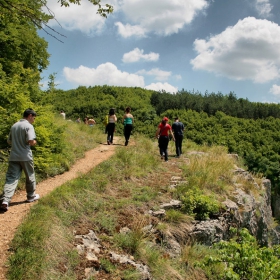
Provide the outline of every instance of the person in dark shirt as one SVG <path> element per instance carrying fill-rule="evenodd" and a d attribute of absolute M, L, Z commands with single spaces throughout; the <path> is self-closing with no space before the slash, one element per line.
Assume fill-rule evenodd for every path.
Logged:
<path fill-rule="evenodd" d="M 184 126 L 182 122 L 180 122 L 178 116 L 177 118 L 176 116 L 175 121 L 172 125 L 172 130 L 174 134 L 175 137 L 176 153 L 177 156 L 175 157 L 180 157 L 182 153 L 182 146 L 183 136 Z"/>

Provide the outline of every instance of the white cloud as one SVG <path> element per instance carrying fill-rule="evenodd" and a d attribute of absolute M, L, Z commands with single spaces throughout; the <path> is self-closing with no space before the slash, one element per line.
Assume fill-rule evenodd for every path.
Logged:
<path fill-rule="evenodd" d="M 273 95 L 280 96 L 280 86 L 279 86 L 275 84 L 270 88 L 269 92 L 273 94 Z"/>
<path fill-rule="evenodd" d="M 260 16 L 267 18 L 267 17 L 271 16 L 271 12 L 273 7 L 270 3 L 270 0 L 254 0 L 256 1 L 255 4 L 256 9 Z"/>
<path fill-rule="evenodd" d="M 163 71 L 157 68 L 154 68 L 150 70 L 149 71 L 145 70 L 144 69 L 137 72 L 137 74 L 143 75 L 154 76 L 156 80 L 161 81 L 167 80 L 171 75 L 172 73 L 168 71 Z"/>
<path fill-rule="evenodd" d="M 96 69 L 94 68 L 89 68 L 82 65 L 75 69 L 67 68 L 69 67 L 64 67 L 63 71 L 64 75 L 68 82 L 74 83 L 80 85 L 88 86 L 101 85 L 124 86 L 131 87 L 129 86 L 138 87 L 144 87 L 144 78 L 141 76 L 136 74 L 132 74 L 125 72 L 120 71 L 114 64 L 108 62 L 104 64 L 99 65 Z"/>
<path fill-rule="evenodd" d="M 153 83 L 149 85 L 144 88 L 146 89 L 158 91 L 165 91 L 171 93 L 176 93 L 178 92 L 178 88 L 171 85 L 167 83 Z"/>
<path fill-rule="evenodd" d="M 135 49 L 129 52 L 124 54 L 122 60 L 123 62 L 128 63 L 137 62 L 141 60 L 148 61 L 157 61 L 159 58 L 159 54 L 157 53 L 151 52 L 148 54 L 144 54 L 144 50 L 142 49 L 141 51 L 139 48 L 135 48 Z"/>
<path fill-rule="evenodd" d="M 200 39 L 196 39 L 194 43 L 194 48 L 198 54 L 191 62 L 194 70 L 204 70 L 210 72 L 236 80 L 251 80 L 257 83 L 264 83 L 276 79 L 280 77 L 279 66 L 280 68 L 280 28 L 277 24 L 267 20 L 258 20 L 253 17 L 249 17 L 239 21 L 234 27 L 228 27 L 225 31 L 206 40 Z"/>
<path fill-rule="evenodd" d="M 113 5 L 114 13 L 108 16 L 113 19 L 117 17 L 121 16 L 122 20 L 115 23 L 121 36 L 125 38 L 133 36 L 143 38 L 150 32 L 162 35 L 169 35 L 177 32 L 187 24 L 191 23 L 195 16 L 200 12 L 205 10 L 209 5 L 207 0 L 106 0 L 106 3 Z M 78 30 L 89 35 L 92 35 L 103 32 L 107 20 L 96 14 L 98 8 L 88 1 L 81 1 L 81 5 L 70 4 L 68 8 L 61 7 L 57 0 L 47 0 L 47 5 L 55 16 L 56 20 L 51 20 L 48 24 L 52 27 L 59 27 L 58 22 L 65 30 Z"/>
<path fill-rule="evenodd" d="M 75 30 L 79 30 L 84 33 L 91 35 L 96 34 L 101 32 L 105 26 L 106 20 L 97 14 L 97 7 L 92 4 L 88 1 L 82 1 L 82 5 L 76 5 L 72 4 L 68 7 L 61 7 L 57 0 L 47 0 L 47 5 L 50 10 L 55 17 L 56 20 L 49 21 L 48 25 L 52 27 L 59 31 L 57 28 L 60 24 L 63 29 L 69 30 L 71 31 Z M 117 0 L 106 0 L 106 3 L 114 5 L 114 10 L 118 10 Z M 48 13 L 46 9 L 43 10 Z"/>
<path fill-rule="evenodd" d="M 152 32 L 161 35 L 169 35 L 177 32 L 185 25 L 191 23 L 198 12 L 203 11 L 209 6 L 206 0 L 122 0 L 122 10 L 128 22 L 125 24 L 118 22 L 117 24 L 120 35 L 124 37 L 137 36 L 144 36 L 145 33 Z"/>
<path fill-rule="evenodd" d="M 135 25 L 133 26 L 129 24 L 124 25 L 120 22 L 116 22 L 115 24 L 118 28 L 118 31 L 121 36 L 125 38 L 127 38 L 133 36 L 137 37 L 142 38 L 146 37 L 146 30 L 140 26 Z"/>

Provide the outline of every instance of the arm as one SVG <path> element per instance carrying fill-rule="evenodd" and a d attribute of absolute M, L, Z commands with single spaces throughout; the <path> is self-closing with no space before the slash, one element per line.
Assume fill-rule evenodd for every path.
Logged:
<path fill-rule="evenodd" d="M 126 115 L 125 113 L 122 119 L 122 124 L 123 124 L 126 117 Z"/>
<path fill-rule="evenodd" d="M 155 138 L 158 138 L 160 132 L 160 128 L 158 128 L 156 132 Z"/>
<path fill-rule="evenodd" d="M 11 134 L 9 134 L 9 136 L 7 140 L 7 142 L 10 146 L 12 143 Z"/>
<path fill-rule="evenodd" d="M 34 138 L 34 140 L 29 140 L 28 142 L 30 146 L 34 146 L 38 143 L 37 142 Z"/>
<path fill-rule="evenodd" d="M 172 137 L 175 142 L 175 138 L 174 135 L 172 131 L 172 129 L 169 130 Z"/>

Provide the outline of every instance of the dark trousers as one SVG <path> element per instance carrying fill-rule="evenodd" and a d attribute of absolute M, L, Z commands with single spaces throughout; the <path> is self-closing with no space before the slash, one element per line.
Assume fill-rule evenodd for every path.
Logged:
<path fill-rule="evenodd" d="M 113 139 L 115 128 L 115 123 L 108 123 L 107 128 L 107 141 L 110 141 L 108 142 L 113 143 Z"/>
<path fill-rule="evenodd" d="M 176 155 L 179 157 L 182 153 L 182 147 L 183 135 L 180 135 L 176 134 L 174 135 L 175 137 L 175 141 L 176 151 Z"/>
<path fill-rule="evenodd" d="M 124 135 L 126 143 L 129 141 L 131 133 L 133 128 L 132 124 L 126 124 L 124 127 Z"/>
<path fill-rule="evenodd" d="M 167 162 L 168 158 L 168 153 L 167 148 L 168 150 L 169 137 L 167 136 L 160 136 L 159 139 L 158 143 L 159 143 L 160 154 L 162 157 L 164 153 L 165 159 Z"/>

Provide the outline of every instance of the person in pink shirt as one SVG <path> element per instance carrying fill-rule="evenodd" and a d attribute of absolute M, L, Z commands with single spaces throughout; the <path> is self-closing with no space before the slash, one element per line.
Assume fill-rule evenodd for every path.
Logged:
<path fill-rule="evenodd" d="M 164 117 L 159 125 L 157 130 L 156 132 L 156 136 L 154 136 L 158 139 L 159 145 L 159 147 L 161 158 L 165 157 L 165 161 L 168 161 L 168 148 L 169 140 L 169 136 L 170 134 L 175 142 L 175 138 L 171 127 L 168 123 L 168 121 L 169 121 L 167 117 Z"/>

